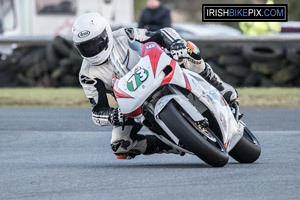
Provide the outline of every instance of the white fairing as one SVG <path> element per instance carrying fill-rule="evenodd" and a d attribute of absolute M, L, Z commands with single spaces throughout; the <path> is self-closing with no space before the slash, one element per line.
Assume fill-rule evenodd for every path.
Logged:
<path fill-rule="evenodd" d="M 186 89 L 186 82 L 184 76 L 185 73 L 191 88 L 191 92 L 212 112 L 218 123 L 223 136 L 224 145 L 228 152 L 235 146 L 238 141 L 242 138 L 244 126 L 242 123 L 237 123 L 233 115 L 231 110 L 222 96 L 219 91 L 207 82 L 199 75 L 186 69 L 183 69 L 176 63 L 174 74 L 169 83 L 176 85 Z M 119 80 L 117 87 L 127 94 L 133 98 L 117 98 L 118 103 L 123 113 L 131 113 L 138 109 L 155 90 L 159 88 L 165 76 L 164 68 L 171 63 L 172 59 L 164 53 L 162 53 L 157 65 L 156 73 L 153 72 L 149 56 L 142 57 L 135 67 L 132 70 Z M 155 106 L 154 111 L 155 116 L 158 115 L 165 105 L 172 99 L 176 100 L 187 112 L 195 121 L 199 121 L 203 120 L 203 116 L 199 112 L 187 99 L 184 95 L 169 95 L 168 96 L 162 97 Z M 170 133 L 170 130 L 156 117 L 158 123 L 172 139 L 176 144 L 178 140 L 174 134 Z M 142 84 L 132 84 L 132 80 L 138 73 L 141 80 L 142 80 Z M 128 86 L 129 83 L 135 86 L 134 90 Z M 142 113 L 135 119 L 140 121 Z"/>
<path fill-rule="evenodd" d="M 160 58 L 158 62 L 156 71 L 154 76 L 149 56 L 142 57 L 135 67 L 131 70 L 123 77 L 119 80 L 118 84 L 118 88 L 119 88 L 133 98 L 117 98 L 118 103 L 121 108 L 123 113 L 130 113 L 134 111 L 142 105 L 149 96 L 151 94 L 159 87 L 161 83 L 165 76 L 163 69 L 168 65 L 169 65 L 172 59 L 164 53 L 163 53 Z M 127 86 L 128 82 L 133 81 L 131 78 L 137 71 L 143 69 L 148 71 L 147 79 L 145 80 L 141 86 L 137 87 L 135 91 L 130 91 Z M 173 78 L 171 81 L 171 83 L 173 82 L 180 86 L 185 87 L 185 83 L 181 69 L 176 62 L 176 67 Z M 177 78 L 181 76 L 183 78 Z"/>
<path fill-rule="evenodd" d="M 194 121 L 200 121 L 204 120 L 204 118 L 201 114 L 188 100 L 184 95 L 166 95 L 158 100 L 155 106 L 154 112 L 154 116 L 157 117 L 158 115 L 167 104 L 169 101 L 174 100 L 187 112 Z"/>
<path fill-rule="evenodd" d="M 244 125 L 241 123 L 238 124 L 235 119 L 230 108 L 227 104 L 226 101 L 217 89 L 211 85 L 200 76 L 195 73 L 185 69 L 182 69 L 186 75 L 190 83 L 192 93 L 194 93 L 199 99 L 214 115 L 216 119 L 223 134 L 223 138 L 225 146 L 228 152 L 235 146 L 238 141 L 242 138 L 244 129 Z"/>
<path fill-rule="evenodd" d="M 159 117 L 159 114 L 162 110 L 171 100 L 175 100 L 190 116 L 194 121 L 200 121 L 204 120 L 204 117 L 199 112 L 188 100 L 184 95 L 167 95 L 159 99 L 155 106 L 154 111 L 155 120 L 170 137 L 173 141 L 175 143 L 164 141 L 168 140 L 162 136 L 156 135 L 158 137 L 163 141 L 174 148 L 182 152 L 193 154 L 193 153 L 182 148 L 177 146 L 174 146 L 174 143 L 178 145 L 179 144 L 179 140 L 169 129 Z"/>

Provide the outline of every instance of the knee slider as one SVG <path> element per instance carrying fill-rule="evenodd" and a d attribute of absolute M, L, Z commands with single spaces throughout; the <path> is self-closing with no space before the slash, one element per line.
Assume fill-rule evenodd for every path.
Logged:
<path fill-rule="evenodd" d="M 127 153 L 125 152 L 131 150 L 127 148 L 130 146 L 130 142 L 128 141 L 123 140 L 119 140 L 114 142 L 111 145 L 111 149 L 112 149 L 114 153 L 119 153 L 117 152 L 122 151 L 122 153 Z"/>

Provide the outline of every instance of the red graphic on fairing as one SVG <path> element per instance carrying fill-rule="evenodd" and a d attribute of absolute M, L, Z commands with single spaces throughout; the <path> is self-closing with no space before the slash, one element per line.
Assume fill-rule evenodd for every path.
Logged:
<path fill-rule="evenodd" d="M 121 90 L 118 86 L 118 84 L 119 80 L 117 78 L 114 83 L 113 91 L 116 98 L 133 98 L 133 97 L 129 95 L 125 92 Z"/>
<path fill-rule="evenodd" d="M 161 47 L 157 44 L 153 42 L 148 42 L 150 43 L 143 44 L 142 49 L 143 49 L 142 53 L 142 57 L 150 56 L 149 57 L 154 77 L 155 77 L 159 60 L 160 60 L 161 56 L 164 52 Z M 172 59 L 168 67 L 170 67 L 169 71 L 165 76 L 162 81 L 160 85 L 161 86 L 165 85 L 170 83 L 174 75 L 176 65 L 176 61 Z M 129 95 L 118 87 L 118 79 L 116 79 L 114 85 L 113 90 L 116 97 L 117 98 L 133 98 L 133 97 Z M 138 116 L 142 114 L 142 108 L 141 106 L 134 111 L 130 113 L 124 113 L 124 115 L 130 117 L 134 117 Z M 183 73 L 186 84 L 186 89 L 190 90 L 191 92 L 191 87 L 188 79 L 186 75 Z"/>
<path fill-rule="evenodd" d="M 185 73 L 183 73 L 186 84 L 186 90 L 187 88 L 190 92 L 191 90 L 191 88 L 190 83 Z"/>
<path fill-rule="evenodd" d="M 149 56 L 154 76 L 155 78 L 156 73 L 157 65 L 163 52 L 164 52 L 159 45 L 153 42 L 150 42 L 145 44 L 144 43 L 143 48 L 142 57 Z M 160 85 L 161 86 L 165 85 L 170 83 L 174 75 L 176 63 L 176 61 L 172 59 L 169 65 L 171 67 L 170 71 L 164 78 Z M 184 73 L 184 77 L 186 82 L 186 89 L 190 90 L 191 92 L 191 87 L 189 82 L 185 74 Z"/>
<path fill-rule="evenodd" d="M 160 85 L 160 86 L 170 83 L 170 82 L 172 79 L 175 71 L 176 61 L 172 59 L 170 63 L 170 67 L 172 68 L 172 71 L 164 77 L 164 78 L 161 84 Z"/>
<path fill-rule="evenodd" d="M 148 42 L 150 43 L 143 44 L 142 49 L 143 47 L 142 57 L 149 56 L 153 72 L 154 76 L 155 77 L 157 65 L 161 55 L 163 52 L 163 51 L 159 45 L 153 42 Z"/>
<path fill-rule="evenodd" d="M 130 113 L 126 113 L 125 115 L 125 113 L 122 115 L 129 117 L 134 117 L 138 116 L 142 114 L 142 106 L 141 106 L 134 111 Z"/>

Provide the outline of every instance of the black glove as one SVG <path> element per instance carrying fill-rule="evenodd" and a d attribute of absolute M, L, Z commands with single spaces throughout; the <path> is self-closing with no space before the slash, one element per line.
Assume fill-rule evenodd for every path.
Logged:
<path fill-rule="evenodd" d="M 121 125 L 123 122 L 124 120 L 125 122 L 125 118 L 121 112 L 120 108 L 114 108 L 112 112 L 109 117 L 109 120 L 112 125 L 115 126 Z"/>
<path fill-rule="evenodd" d="M 187 57 L 187 45 L 186 41 L 182 39 L 177 39 L 179 40 L 175 40 L 171 45 L 170 48 L 170 52 L 171 54 L 173 59 L 177 61 L 182 61 L 182 59 Z"/>

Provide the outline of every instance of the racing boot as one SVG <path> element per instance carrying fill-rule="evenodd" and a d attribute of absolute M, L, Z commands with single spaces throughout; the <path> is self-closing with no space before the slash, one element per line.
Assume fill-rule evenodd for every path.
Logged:
<path fill-rule="evenodd" d="M 180 154 L 180 152 L 175 149 L 174 149 L 163 142 L 155 136 L 153 135 L 146 135 L 147 142 L 147 146 L 146 151 L 142 154 L 147 155 L 158 153 L 159 154 L 163 153 L 167 153 Z"/>
<path fill-rule="evenodd" d="M 220 92 L 229 105 L 230 105 L 235 102 L 239 103 L 238 102 L 238 94 L 237 90 L 230 85 L 222 81 L 217 74 L 214 73 L 211 67 L 208 63 L 205 63 L 205 68 L 200 74 L 203 78 L 220 91 Z"/>
<path fill-rule="evenodd" d="M 121 149 L 126 149 L 131 145 L 129 141 L 121 140 L 115 142 L 111 144 L 111 146 L 116 155 L 117 159 L 131 159 L 135 158 L 135 156 L 143 154 L 144 155 L 149 155 L 157 153 L 159 154 L 164 153 L 170 153 L 184 155 L 183 153 L 176 150 L 164 143 L 155 136 L 153 135 L 143 135 L 137 134 L 137 137 L 135 141 L 132 141 L 133 144 L 136 144 L 135 147 L 128 149 L 128 151 L 120 150 Z M 142 152 L 143 150 L 141 149 L 145 148 L 144 152 Z M 143 147 L 140 145 L 144 145 Z"/>
<path fill-rule="evenodd" d="M 134 123 L 133 120 L 129 120 L 132 121 L 128 126 L 128 124 L 124 127 L 120 126 L 114 127 L 113 132 L 112 130 L 111 148 L 118 159 L 129 159 L 133 158 L 137 155 L 143 154 L 146 150 L 147 143 L 146 136 L 142 135 L 136 133 L 141 129 L 142 126 Z"/>
<path fill-rule="evenodd" d="M 179 152 L 170 147 L 161 141 L 154 135 L 146 135 L 138 134 L 138 131 L 143 127 L 135 122 L 131 118 L 124 127 L 120 126 L 115 127 L 112 132 L 111 148 L 118 159 L 129 159 L 133 158 L 137 155 L 142 155 L 140 154 L 148 155 L 156 153 L 173 153 L 178 154 Z"/>

